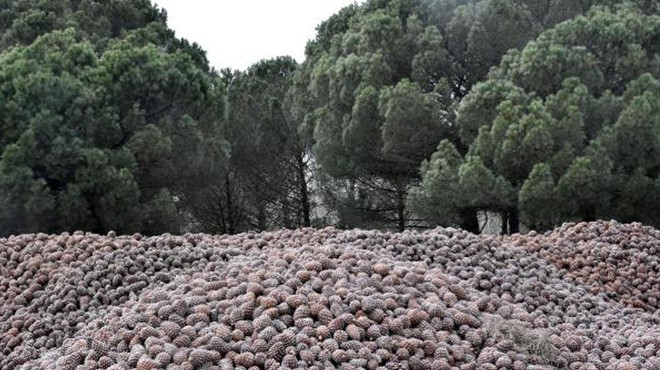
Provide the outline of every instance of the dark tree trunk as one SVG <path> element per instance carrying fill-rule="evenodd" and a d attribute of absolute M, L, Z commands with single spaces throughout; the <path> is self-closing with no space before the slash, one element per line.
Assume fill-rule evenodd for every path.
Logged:
<path fill-rule="evenodd" d="M 509 209 L 509 215 L 508 219 L 509 227 L 509 234 L 515 234 L 520 232 L 520 219 L 519 210 L 517 206 L 514 206 Z"/>
<path fill-rule="evenodd" d="M 591 222 L 596 221 L 596 212 L 595 207 L 591 206 L 590 206 L 585 209 L 583 219 L 581 219 L 585 222 Z"/>
<path fill-rule="evenodd" d="M 225 231 L 229 234 L 235 234 L 236 232 L 233 207 L 234 207 L 233 202 L 231 191 L 231 185 L 228 173 L 225 178 L 226 204 L 226 212 L 227 218 L 226 225 L 226 229 Z"/>
<path fill-rule="evenodd" d="M 508 212 L 504 211 L 502 211 L 501 214 L 501 228 L 500 235 L 508 235 L 509 228 L 508 230 L 509 215 Z"/>
<path fill-rule="evenodd" d="M 298 215 L 294 215 L 297 219 L 293 221 L 292 220 L 290 205 L 286 196 L 281 198 L 282 207 L 281 205 L 282 217 L 282 223 L 286 229 L 293 229 L 299 225 L 299 219 Z"/>
<path fill-rule="evenodd" d="M 405 213 L 405 197 L 406 193 L 405 190 L 405 186 L 402 181 L 399 181 L 397 185 L 397 208 L 398 228 L 399 232 L 403 232 L 406 226 Z"/>
<path fill-rule="evenodd" d="M 264 204 L 260 204 L 258 207 L 257 218 L 257 225 L 258 231 L 265 231 L 267 228 L 267 216 L 265 206 Z"/>
<path fill-rule="evenodd" d="M 309 191 L 305 174 L 305 165 L 303 155 L 302 153 L 298 155 L 298 175 L 300 184 L 301 202 L 302 211 L 303 219 L 303 227 L 311 227 Z"/>
<path fill-rule="evenodd" d="M 460 228 L 466 231 L 470 232 L 474 234 L 479 234 L 480 230 L 478 218 L 476 210 L 468 209 L 470 210 L 461 210 L 460 215 L 461 221 Z"/>

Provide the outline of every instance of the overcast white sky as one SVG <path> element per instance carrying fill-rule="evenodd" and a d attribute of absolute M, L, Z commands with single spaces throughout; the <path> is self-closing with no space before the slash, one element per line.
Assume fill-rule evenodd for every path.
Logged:
<path fill-rule="evenodd" d="M 307 41 L 314 38 L 316 26 L 343 7 L 355 2 L 359 3 L 363 0 L 153 0 L 158 6 L 167 10 L 169 27 L 175 30 L 177 36 L 199 44 L 206 50 L 211 65 L 217 69 L 228 67 L 243 70 L 262 59 L 285 55 L 290 55 L 300 62 L 304 61 L 304 49 Z"/>

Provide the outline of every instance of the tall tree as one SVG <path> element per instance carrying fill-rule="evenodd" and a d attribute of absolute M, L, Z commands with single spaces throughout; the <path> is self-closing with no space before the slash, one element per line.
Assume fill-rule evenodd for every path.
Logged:
<path fill-rule="evenodd" d="M 15 46 L 0 56 L 0 127 L 3 133 L 0 139 L 0 195 L 10 206 L 0 210 L 0 224 L 6 225 L 3 234 L 33 231 L 53 232 L 78 229 L 100 232 L 112 229 L 122 232 L 160 233 L 179 230 L 183 201 L 195 195 L 208 181 L 208 177 L 223 160 L 223 143 L 213 82 L 207 66 L 200 69 L 200 51 L 189 45 L 169 38 L 164 19 L 159 18 L 148 24 L 122 12 L 138 3 L 120 2 L 112 8 L 122 13 L 117 15 L 109 11 L 106 16 L 128 16 L 123 20 L 115 19 L 119 28 L 105 38 L 102 46 L 93 43 L 81 29 L 49 30 L 60 26 L 34 30 L 48 34 L 13 41 Z M 151 11 L 143 10 L 153 16 L 160 13 L 149 4 Z M 19 2 L 12 9 L 21 9 L 29 2 Z M 58 3 L 57 6 L 76 6 L 81 4 Z M 52 2 L 39 2 L 39 7 Z M 14 31 L 8 30 L 5 39 Z"/>
<path fill-rule="evenodd" d="M 372 1 L 361 7 L 339 13 L 344 17 L 342 23 L 335 17 L 332 24 L 341 24 L 334 32 L 329 43 L 328 27 L 321 25 L 318 40 L 309 44 L 316 47 L 299 74 L 307 74 L 309 83 L 306 89 L 298 89 L 299 94 L 311 93 L 312 97 L 306 104 L 305 121 L 313 137 L 313 152 L 321 170 L 347 185 L 342 187 L 344 209 L 353 208 L 353 220 L 380 218 L 382 222 L 379 227 L 405 228 L 410 215 L 406 208 L 406 199 L 409 187 L 418 179 L 418 167 L 422 160 L 428 157 L 442 137 L 451 134 L 447 122 L 448 87 L 442 68 L 449 69 L 442 36 L 437 28 L 420 19 L 421 7 L 417 2 L 403 1 L 378 2 Z M 361 194 L 371 194 L 369 202 Z M 361 226 L 348 221 L 345 226 Z"/>

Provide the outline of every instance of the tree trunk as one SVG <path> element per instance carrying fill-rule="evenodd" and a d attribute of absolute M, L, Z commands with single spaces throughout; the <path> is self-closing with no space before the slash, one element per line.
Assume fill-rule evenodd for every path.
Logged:
<path fill-rule="evenodd" d="M 301 204 L 303 219 L 303 227 L 310 227 L 311 225 L 310 209 L 309 192 L 307 181 L 305 174 L 304 152 L 298 155 L 298 175 L 300 188 L 301 198 Z"/>
<path fill-rule="evenodd" d="M 503 210 L 500 214 L 501 216 L 501 228 L 500 235 L 508 235 L 509 228 L 508 230 L 509 215 L 508 212 L 504 211 Z"/>
<path fill-rule="evenodd" d="M 405 186 L 402 180 L 398 180 L 396 185 L 397 197 L 397 207 L 398 229 L 399 232 L 403 232 L 406 226 L 405 213 L 405 198 L 406 194 L 405 190 Z"/>
<path fill-rule="evenodd" d="M 461 221 L 460 228 L 466 231 L 470 232 L 474 234 L 479 234 L 480 230 L 478 216 L 476 211 L 471 209 L 469 209 L 460 211 L 460 215 Z"/>
<path fill-rule="evenodd" d="M 292 221 L 291 211 L 289 202 L 286 196 L 283 196 L 281 200 L 282 222 L 283 226 L 287 229 L 291 229 L 295 228 L 299 226 L 299 220 L 298 215 L 294 215 L 297 219 Z"/>
<path fill-rule="evenodd" d="M 515 234 L 520 232 L 520 219 L 519 210 L 517 206 L 514 206 L 509 209 L 509 215 L 508 219 L 509 223 L 509 233 L 510 235 Z"/>
<path fill-rule="evenodd" d="M 259 204 L 258 208 L 257 217 L 257 223 L 258 231 L 265 231 L 267 228 L 267 216 L 265 206 L 264 204 Z"/>
<path fill-rule="evenodd" d="M 596 212 L 595 207 L 591 206 L 589 206 L 585 209 L 584 214 L 582 221 L 587 222 L 591 222 L 596 221 Z"/>
<path fill-rule="evenodd" d="M 232 235 L 236 233 L 235 221 L 234 219 L 233 202 L 231 192 L 231 185 L 228 173 L 225 178 L 226 204 L 226 217 L 227 219 L 226 224 L 226 228 L 225 232 Z"/>

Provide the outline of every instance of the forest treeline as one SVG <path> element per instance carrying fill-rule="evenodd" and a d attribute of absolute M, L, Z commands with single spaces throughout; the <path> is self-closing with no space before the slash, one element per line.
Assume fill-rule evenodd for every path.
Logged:
<path fill-rule="evenodd" d="M 201 46 L 179 38 L 167 27 L 167 13 L 147 0 L 0 0 L 0 235 L 35 232 L 87 231 L 153 234 L 191 232 L 224 233 L 327 225 L 398 230 L 442 226 L 456 226 L 476 233 L 480 231 L 479 213 L 498 214 L 502 220 L 502 233 L 516 233 L 522 225 L 543 231 L 566 221 L 608 219 L 660 226 L 660 4 L 654 0 L 371 0 L 345 7 L 318 26 L 316 37 L 308 43 L 303 64 L 285 56 L 259 61 L 244 71 L 212 69 Z"/>

